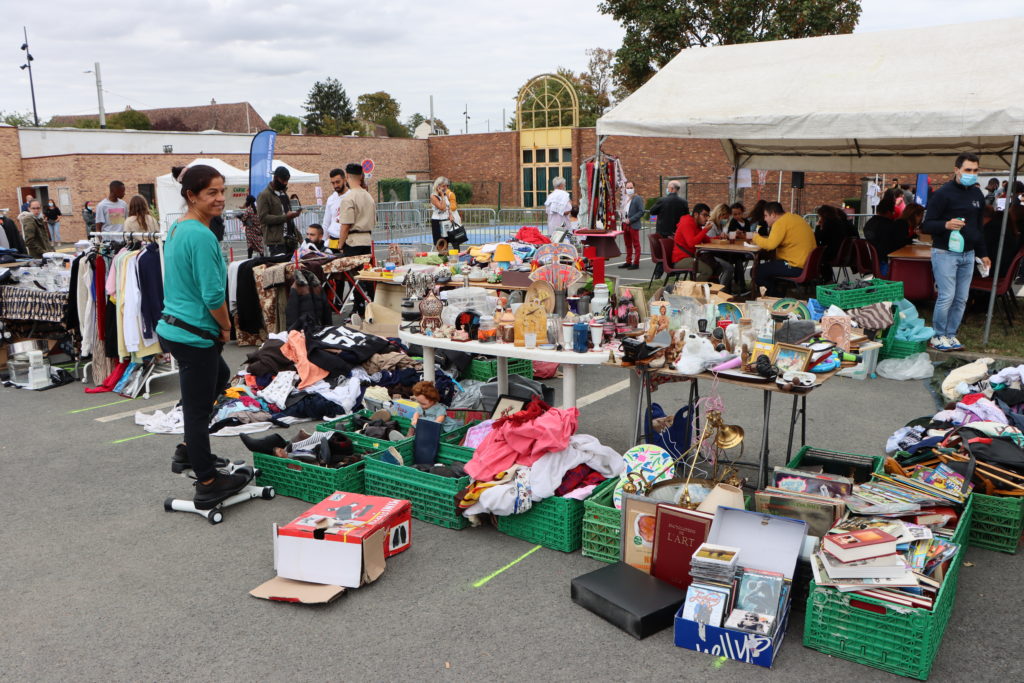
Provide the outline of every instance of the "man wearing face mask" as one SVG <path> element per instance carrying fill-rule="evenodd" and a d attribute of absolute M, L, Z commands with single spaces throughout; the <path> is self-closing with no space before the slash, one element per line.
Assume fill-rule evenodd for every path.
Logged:
<path fill-rule="evenodd" d="M 626 254 L 625 262 L 618 267 L 633 270 L 639 269 L 639 264 L 641 249 L 639 236 L 644 209 L 644 200 L 635 193 L 635 187 L 633 181 L 627 181 L 625 185 L 625 195 L 621 209 L 623 236 Z"/>
<path fill-rule="evenodd" d="M 975 257 L 979 257 L 987 268 L 991 266 L 982 230 L 982 218 L 985 201 L 983 192 L 977 185 L 979 156 L 969 153 L 961 153 L 955 161 L 955 178 L 933 192 L 929 198 L 921 231 L 932 235 L 932 249 L 931 260 L 934 278 L 938 292 L 934 308 L 932 325 L 936 335 L 928 342 L 931 348 L 942 351 L 961 350 L 963 346 L 956 337 L 964 312 L 974 271 Z"/>
<path fill-rule="evenodd" d="M 43 217 L 40 202 L 34 199 L 29 202 L 28 210 L 21 213 L 18 218 L 21 225 L 27 252 L 31 258 L 40 258 L 45 253 L 53 251 L 46 223 Z"/>
<path fill-rule="evenodd" d="M 300 215 L 300 210 L 291 210 L 290 200 L 287 194 L 287 184 L 291 174 L 286 167 L 280 166 L 274 172 L 272 180 L 259 195 L 256 202 L 256 209 L 264 234 L 264 243 L 269 249 L 271 255 L 287 253 L 292 250 L 295 239 L 294 219 Z"/>

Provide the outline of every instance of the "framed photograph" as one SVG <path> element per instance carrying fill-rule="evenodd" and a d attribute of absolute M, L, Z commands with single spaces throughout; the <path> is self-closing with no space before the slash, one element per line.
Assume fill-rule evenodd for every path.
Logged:
<path fill-rule="evenodd" d="M 776 343 L 771 358 L 772 363 L 779 367 L 780 372 L 785 372 L 789 371 L 802 372 L 804 371 L 810 359 L 812 351 L 809 348 L 782 343 Z"/>
<path fill-rule="evenodd" d="M 628 286 L 624 285 L 618 287 L 619 296 L 621 301 L 623 293 L 627 291 L 629 292 L 638 311 L 641 323 L 649 319 L 650 312 L 648 306 L 644 288 L 640 286 Z"/>
<path fill-rule="evenodd" d="M 750 357 L 750 363 L 756 363 L 757 359 L 762 355 L 767 356 L 770 360 L 773 356 L 775 344 L 759 340 L 754 342 L 754 345 Z"/>
<path fill-rule="evenodd" d="M 656 533 L 657 510 L 658 502 L 647 498 L 630 494 L 624 494 L 622 500 L 621 558 L 623 562 L 649 574 L 651 569 L 654 544 Z"/>
<path fill-rule="evenodd" d="M 527 402 L 526 400 L 505 394 L 499 397 L 494 409 L 489 419 L 497 419 L 523 410 Z"/>

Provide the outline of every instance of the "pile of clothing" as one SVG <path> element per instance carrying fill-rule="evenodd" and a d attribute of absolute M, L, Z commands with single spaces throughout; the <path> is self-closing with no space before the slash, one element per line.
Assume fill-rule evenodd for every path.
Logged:
<path fill-rule="evenodd" d="M 589 435 L 576 433 L 579 412 L 576 408 L 556 409 L 535 397 L 520 412 L 476 425 L 469 430 L 463 445 L 475 447 L 474 457 L 465 465 L 465 471 L 474 480 L 458 495 L 458 504 L 464 515 L 472 519 L 487 513 L 503 516 L 526 512 L 535 503 L 555 495 L 580 499 L 586 498 L 604 479 L 620 475 L 624 467 L 622 456 Z"/>
<path fill-rule="evenodd" d="M 992 371 L 993 358 L 982 358 L 951 370 L 941 381 L 939 388 L 943 403 L 942 409 L 930 417 L 920 418 L 897 430 L 887 441 L 886 450 L 890 454 L 939 452 L 950 453 L 969 451 L 980 462 L 994 463 L 1023 475 L 1024 471 L 1024 365 L 1012 366 Z M 1024 493 L 1024 475 L 1019 490 Z M 898 459 L 907 457 L 897 454 Z"/>

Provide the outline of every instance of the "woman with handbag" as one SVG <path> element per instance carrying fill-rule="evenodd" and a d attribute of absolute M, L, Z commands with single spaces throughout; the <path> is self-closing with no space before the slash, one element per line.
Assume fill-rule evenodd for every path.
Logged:
<path fill-rule="evenodd" d="M 431 228 L 433 244 L 437 245 L 442 239 L 446 238 L 452 222 L 452 210 L 448 192 L 449 180 L 443 176 L 439 176 L 434 182 L 430 201 L 432 206 L 431 221 Z"/>

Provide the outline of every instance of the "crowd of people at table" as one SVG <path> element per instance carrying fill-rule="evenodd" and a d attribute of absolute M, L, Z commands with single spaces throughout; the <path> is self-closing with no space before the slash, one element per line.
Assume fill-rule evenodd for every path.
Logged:
<path fill-rule="evenodd" d="M 918 203 L 909 186 L 896 180 L 882 195 L 873 215 L 863 226 L 863 238 L 878 256 L 876 274 L 887 275 L 889 256 L 918 239 L 930 240 L 932 268 L 937 292 L 932 321 L 937 334 L 928 342 L 932 348 L 946 352 L 964 348 L 956 336 L 962 320 L 975 268 L 983 278 L 989 271 L 1002 234 L 1002 254 L 997 277 L 1006 276 L 1024 242 L 1024 183 L 1017 182 L 1010 193 L 1007 183 L 991 178 L 984 193 L 977 185 L 978 156 L 962 153 L 955 162 L 953 179 L 929 192 L 927 208 Z M 760 200 L 748 211 L 742 203 L 710 205 L 700 202 L 691 207 L 680 195 L 680 183 L 669 181 L 666 194 L 655 201 L 649 212 L 658 236 L 671 242 L 671 250 L 662 261 L 675 272 L 680 270 L 697 281 L 718 281 L 734 294 L 744 294 L 743 267 L 748 254 L 706 248 L 716 240 L 752 244 L 760 250 L 753 274 L 755 286 L 770 296 L 782 296 L 795 279 L 802 275 L 814 250 L 821 246 L 820 273 L 811 273 L 814 281 L 829 282 L 834 280 L 834 267 L 854 265 L 852 250 L 842 249 L 845 242 L 862 238 L 845 209 L 827 204 L 817 208 L 814 227 L 799 215 L 787 211 L 780 202 Z M 635 194 L 633 183 L 627 182 L 621 214 L 626 258 L 619 268 L 638 269 L 640 254 L 639 230 L 643 213 L 643 200 Z M 1009 213 L 1005 234 L 1002 230 L 1004 210 Z M 655 274 L 662 272 L 662 263 L 656 261 Z"/>

